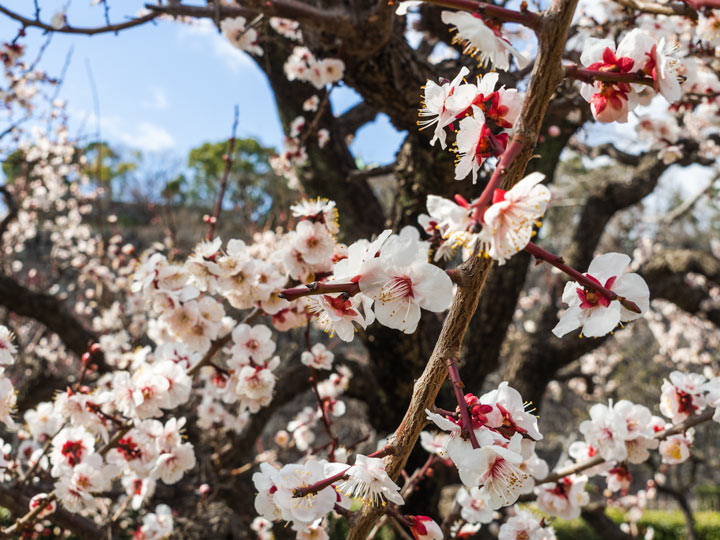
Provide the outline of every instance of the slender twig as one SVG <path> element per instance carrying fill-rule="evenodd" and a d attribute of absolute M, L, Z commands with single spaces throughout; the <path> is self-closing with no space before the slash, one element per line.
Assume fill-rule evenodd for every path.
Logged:
<path fill-rule="evenodd" d="M 426 0 L 427 3 L 449 8 L 478 13 L 484 16 L 491 17 L 504 22 L 508 22 L 517 23 L 532 29 L 536 29 L 540 22 L 540 14 L 526 10 L 517 11 L 486 3 L 473 0 Z"/>
<path fill-rule="evenodd" d="M 692 416 L 680 423 L 662 431 L 656 433 L 653 438 L 659 440 L 663 440 L 673 435 L 684 432 L 694 426 L 712 419 L 715 413 L 715 409 L 710 409 L 700 414 Z M 537 485 L 558 481 L 564 477 L 584 471 L 607 461 L 599 455 L 591 459 L 559 470 L 536 482 Z"/>
<path fill-rule="evenodd" d="M 48 24 L 36 19 L 27 18 L 0 5 L 0 13 L 4 14 L 10 18 L 19 22 L 25 27 L 35 27 L 40 28 L 48 32 L 60 33 L 92 35 L 111 32 L 115 32 L 140 25 L 150 21 L 157 17 L 160 13 L 152 12 L 147 14 L 124 22 L 97 27 L 89 27 L 85 28 L 79 27 L 71 27 L 66 25 L 61 29 L 57 29 Z"/>
<path fill-rule="evenodd" d="M 232 126 L 231 136 L 228 141 L 227 152 L 223 157 L 225 164 L 223 173 L 221 178 L 217 201 L 213 213 L 208 220 L 208 231 L 206 237 L 207 241 L 212 240 L 216 226 L 222 207 L 223 200 L 226 190 L 229 176 L 233 162 L 237 128 L 239 115 L 239 108 L 235 104 L 234 111 L 234 118 Z"/>
<path fill-rule="evenodd" d="M 525 145 L 524 139 L 519 136 L 515 136 L 501 157 L 493 174 L 480 196 L 472 205 L 475 210 L 473 217 L 474 222 L 480 223 L 483 211 L 490 203 L 494 193 L 502 180 L 508 173 L 510 165 L 522 151 Z"/>
<path fill-rule="evenodd" d="M 306 296 L 322 294 L 345 293 L 352 297 L 360 291 L 359 284 L 355 282 L 329 283 L 319 282 L 314 282 L 304 286 L 296 288 L 286 289 L 278 293 L 278 297 L 290 301 Z"/>
<path fill-rule="evenodd" d="M 320 491 L 336 482 L 343 480 L 347 478 L 347 473 L 351 468 L 349 465 L 347 468 L 329 477 L 309 485 L 294 489 L 293 496 L 294 498 L 304 497 L 310 494 Z M 394 454 L 396 450 L 392 445 L 386 445 L 379 450 L 368 455 L 367 457 L 378 458 Z"/>
<path fill-rule="evenodd" d="M 653 78 L 646 76 L 640 72 L 620 73 L 603 71 L 580 68 L 576 65 L 565 66 L 565 77 L 579 80 L 589 84 L 595 81 L 601 81 L 615 83 L 629 83 L 646 85 L 652 87 L 655 85 Z"/>
<path fill-rule="evenodd" d="M 462 427 L 467 433 L 474 449 L 480 448 L 472 426 L 472 422 L 464 396 L 463 391 L 464 386 L 460 378 L 459 371 L 456 358 L 446 358 L 446 364 L 449 377 L 452 383 L 462 421 Z"/>
<path fill-rule="evenodd" d="M 633 302 L 625 298 L 618 295 L 614 292 L 600 284 L 590 279 L 585 275 L 566 264 L 562 258 L 552 254 L 541 248 L 534 243 L 530 242 L 525 248 L 526 251 L 538 259 L 547 262 L 570 276 L 586 288 L 589 288 L 599 293 L 610 301 L 618 300 L 627 309 L 635 313 L 642 313 L 642 310 Z"/>

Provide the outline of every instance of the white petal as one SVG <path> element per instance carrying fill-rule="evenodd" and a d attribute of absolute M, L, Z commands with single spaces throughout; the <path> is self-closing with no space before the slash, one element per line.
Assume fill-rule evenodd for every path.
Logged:
<path fill-rule="evenodd" d="M 619 301 L 614 301 L 606 308 L 601 306 L 593 308 L 584 323 L 582 332 L 585 337 L 601 337 L 613 331 L 620 321 L 620 316 L 621 306 Z"/>

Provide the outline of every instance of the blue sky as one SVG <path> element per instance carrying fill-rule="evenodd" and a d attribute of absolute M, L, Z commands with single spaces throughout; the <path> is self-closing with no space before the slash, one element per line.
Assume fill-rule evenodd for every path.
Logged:
<path fill-rule="evenodd" d="M 255 137 L 266 145 L 279 146 L 283 137 L 269 85 L 250 57 L 232 47 L 208 20 L 191 26 L 167 21 L 146 24 L 120 33 L 90 36 L 55 34 L 39 66 L 57 76 L 69 50 L 74 50 L 60 96 L 68 102 L 72 129 L 93 135 L 97 126 L 87 65 L 91 69 L 99 95 L 101 136 L 112 143 L 185 157 L 189 149 L 203 142 L 226 139 L 229 135 L 234 105 L 238 104 L 240 112 L 238 136 Z M 402 138 L 384 116 L 359 131 L 352 150 L 367 163 L 386 163 L 392 161 Z M 88 0 L 75 0 L 66 11 L 71 26 L 95 26 L 104 24 L 103 7 L 91 7 Z M 110 0 L 110 21 L 119 22 L 141 9 L 143 2 Z M 333 91 L 332 102 L 334 112 L 341 112 L 358 102 L 359 96 L 350 89 L 340 88 Z M 30 28 L 26 40 L 31 60 L 45 39 L 42 30 Z M 20 25 L 0 14 L 0 33 L 6 41 L 14 37 Z M 33 16 L 32 3 L 28 0 L 12 0 L 2 5 L 27 16 Z M 40 0 L 42 20 L 47 22 L 65 3 Z"/>

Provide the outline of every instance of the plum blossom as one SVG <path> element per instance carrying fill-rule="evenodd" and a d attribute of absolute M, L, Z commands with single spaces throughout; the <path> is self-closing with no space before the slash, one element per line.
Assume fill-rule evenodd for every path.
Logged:
<path fill-rule="evenodd" d="M 502 154 L 507 145 L 508 137 L 507 133 L 495 135 L 486 124 L 485 115 L 479 107 L 473 105 L 471 109 L 473 114 L 460 120 L 456 141 L 458 157 L 455 170 L 455 180 L 462 180 L 472 173 L 473 184 L 477 182 L 478 171 L 486 158 Z"/>
<path fill-rule="evenodd" d="M 479 487 L 473 487 L 469 489 L 461 486 L 456 495 L 456 502 L 461 506 L 461 517 L 469 523 L 489 523 L 493 521 L 494 511 L 488 505 L 485 494 Z"/>
<path fill-rule="evenodd" d="M 329 512 L 333 508 L 338 496 L 334 488 L 330 486 L 301 497 L 295 497 L 295 489 L 306 487 L 325 479 L 325 468 L 327 461 L 310 459 L 304 464 L 292 464 L 286 465 L 280 470 L 272 474 L 271 478 L 259 477 L 257 483 L 253 480 L 260 491 L 258 497 L 263 494 L 262 486 L 269 481 L 273 484 L 267 491 L 272 491 L 272 501 L 283 520 L 293 522 L 297 525 L 309 525 Z M 270 519 L 266 513 L 268 509 L 263 502 L 264 517 Z M 256 508 L 258 503 L 256 498 Z"/>
<path fill-rule="evenodd" d="M 84 509 L 96 509 L 99 503 L 95 494 L 109 489 L 116 471 L 112 465 L 103 465 L 102 458 L 99 454 L 91 454 L 82 462 L 62 474 L 55 486 L 55 490 L 59 499 L 63 506 L 72 512 L 78 512 Z"/>
<path fill-rule="evenodd" d="M 0 366 L 12 365 L 15 361 L 14 356 L 16 353 L 16 349 L 12 342 L 14 337 L 7 327 L 0 325 Z"/>
<path fill-rule="evenodd" d="M 238 325 L 233 329 L 232 334 L 233 345 L 231 349 L 232 357 L 230 363 L 234 367 L 238 367 L 246 365 L 252 361 L 257 364 L 261 364 L 271 357 L 275 351 L 276 347 L 276 343 L 272 340 L 272 330 L 263 324 L 252 326 L 243 323 Z"/>
<path fill-rule="evenodd" d="M 521 453 L 521 435 L 517 433 L 508 441 L 493 434 L 489 431 L 481 431 L 478 440 L 480 447 L 476 449 L 464 447 L 451 453 L 452 458 L 458 468 L 460 478 L 464 485 L 470 488 L 480 486 L 482 496 L 486 498 L 489 508 L 494 509 L 514 504 L 530 476 L 519 467 L 523 460 Z"/>
<path fill-rule="evenodd" d="M 373 258 L 363 263 L 359 285 L 362 292 L 374 300 L 374 311 L 378 321 L 388 327 L 397 329 L 409 334 L 414 332 L 420 319 L 421 308 L 434 312 L 441 312 L 448 308 L 452 300 L 453 290 L 452 282 L 444 270 L 427 262 L 428 244 L 420 241 L 417 229 L 410 227 L 405 227 L 398 236 L 389 237 L 383 246 L 379 257 Z"/>
<path fill-rule="evenodd" d="M 627 452 L 625 441 L 628 437 L 626 420 L 612 407 L 597 403 L 590 408 L 590 420 L 583 421 L 580 425 L 579 430 L 584 436 L 586 441 L 607 461 L 621 461 L 626 458 Z"/>
<path fill-rule="evenodd" d="M 533 228 L 540 217 L 544 214 L 550 199 L 550 192 L 548 188 L 540 183 L 545 177 L 542 173 L 534 172 L 524 178 L 508 191 L 497 189 L 493 196 L 493 203 L 485 212 L 483 217 L 484 225 L 479 235 L 478 240 L 481 249 L 502 265 L 513 255 L 527 246 L 533 234 Z"/>
<path fill-rule="evenodd" d="M 628 113 L 636 104 L 632 89 L 629 83 L 616 83 L 601 81 L 596 81 L 592 84 L 582 83 L 581 94 L 590 104 L 593 115 L 598 122 L 613 122 L 626 123 L 628 119 Z M 635 63 L 633 59 L 615 54 L 615 44 L 613 40 L 606 39 L 589 38 L 585 40 L 580 62 L 589 69 L 595 71 L 606 71 L 616 73 L 630 73 L 633 69 Z"/>
<path fill-rule="evenodd" d="M 659 444 L 658 450 L 662 458 L 662 463 L 673 464 L 677 464 L 682 463 L 688 459 L 690 455 L 690 448 L 693 444 L 695 431 L 693 427 L 684 432 L 669 436 Z"/>
<path fill-rule="evenodd" d="M 526 412 L 526 404 L 517 390 L 509 386 L 507 381 L 502 381 L 498 388 L 487 393 L 479 398 L 479 403 L 491 406 L 493 410 L 484 414 L 487 418 L 485 425 L 491 428 L 501 428 L 510 429 L 515 433 L 526 435 L 536 441 L 541 440 L 544 436 L 539 432 L 537 424 L 538 420 L 536 416 Z"/>
<path fill-rule="evenodd" d="M 332 365 L 334 354 L 328 350 L 322 343 L 318 343 L 312 346 L 311 351 L 303 351 L 301 357 L 301 361 L 303 364 L 316 369 L 321 369 L 328 370 L 332 369 Z"/>
<path fill-rule="evenodd" d="M 371 458 L 358 453 L 354 465 L 348 469 L 344 464 L 331 464 L 326 467 L 326 472 L 330 475 L 345 470 L 349 478 L 336 486 L 338 491 L 351 498 L 358 498 L 371 505 L 382 503 L 386 500 L 401 505 L 405 502 L 399 492 L 399 487 L 394 483 L 385 470 L 384 461 L 380 458 Z"/>
<path fill-rule="evenodd" d="M 507 39 L 501 34 L 501 25 L 497 25 L 482 17 L 477 13 L 442 11 L 441 18 L 443 23 L 454 26 L 457 32 L 452 41 L 464 45 L 464 53 L 478 58 L 481 65 L 490 63 L 498 70 L 506 71 L 510 68 L 509 57 L 510 53 L 514 56 L 517 64 L 521 69 L 527 65 L 528 59 L 513 47 Z"/>
<path fill-rule="evenodd" d="M 646 312 L 649 306 L 649 290 L 644 280 L 637 273 L 623 273 L 630 262 L 630 256 L 618 253 L 608 253 L 596 257 L 591 263 L 586 276 L 598 285 L 602 285 L 619 296 L 633 302 L 640 308 L 641 313 L 636 313 L 625 308 L 618 299 L 610 301 L 600 293 L 588 287 L 582 288 L 577 282 L 567 282 L 561 299 L 570 307 L 561 315 L 559 322 L 552 330 L 556 337 L 561 337 L 578 327 L 582 327 L 582 335 L 589 337 L 600 337 L 612 331 L 621 322 L 631 321 L 640 317 Z"/>
<path fill-rule="evenodd" d="M 469 85 L 461 85 L 464 77 L 468 75 L 470 70 L 463 66 L 457 76 L 451 81 L 442 80 L 440 85 L 431 80 L 427 81 L 424 89 L 423 106 L 419 113 L 420 119 L 418 123 L 421 130 L 435 125 L 434 134 L 429 144 L 433 145 L 439 140 L 442 148 L 446 148 L 446 133 L 444 128 L 453 122 L 458 115 L 470 106 L 475 95 L 474 89 Z"/>
<path fill-rule="evenodd" d="M 705 377 L 700 374 L 675 371 L 669 375 L 669 381 L 665 379 L 661 387 L 660 412 L 676 424 L 681 422 L 690 416 L 704 409 L 706 405 L 704 394 L 706 381 Z"/>
<path fill-rule="evenodd" d="M 17 400 L 17 394 L 9 378 L 0 375 L 0 421 L 9 427 L 14 427 L 14 422 L 11 415 L 15 408 Z"/>
<path fill-rule="evenodd" d="M 587 476 L 581 475 L 572 475 L 563 478 L 555 484 L 544 484 L 536 488 L 537 504 L 541 510 L 551 515 L 559 517 L 566 520 L 574 519 L 580 516 L 581 507 L 589 503 L 589 495 L 585 490 L 585 486 L 588 480 Z"/>
<path fill-rule="evenodd" d="M 246 28 L 246 19 L 241 16 L 234 18 L 227 18 L 222 20 L 220 24 L 220 28 L 223 34 L 230 42 L 234 46 L 249 53 L 259 56 L 263 56 L 263 50 L 258 44 L 258 32 L 253 28 Z"/>
<path fill-rule="evenodd" d="M 531 513 L 526 510 L 521 510 L 515 506 L 515 515 L 507 519 L 507 521 L 501 525 L 498 534 L 498 540 L 555 540 L 555 534 L 552 527 L 545 525 Z"/>
<path fill-rule="evenodd" d="M 146 514 L 143 518 L 143 524 L 137 530 L 134 535 L 134 540 L 163 540 L 170 537 L 173 531 L 173 524 L 172 511 L 168 505 L 161 504 L 156 507 L 154 512 Z"/>
<path fill-rule="evenodd" d="M 443 540 L 443 535 L 442 530 L 438 524 L 428 516 L 408 516 L 408 518 L 412 523 L 410 530 L 416 540 Z"/>

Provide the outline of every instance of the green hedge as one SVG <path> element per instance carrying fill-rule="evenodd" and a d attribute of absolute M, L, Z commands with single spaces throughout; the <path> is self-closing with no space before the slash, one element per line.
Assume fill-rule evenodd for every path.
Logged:
<path fill-rule="evenodd" d="M 678 511 L 669 512 L 654 510 L 646 510 L 638 524 L 642 531 L 651 526 L 655 530 L 654 540 L 686 540 L 685 522 L 682 513 Z M 556 531 L 558 540 L 604 540 L 581 519 L 571 521 L 553 520 L 553 526 Z M 720 540 L 720 512 L 696 512 L 695 514 L 697 532 L 700 540 Z M 623 521 L 621 513 L 616 511 L 608 511 L 609 516 L 619 524 Z"/>

